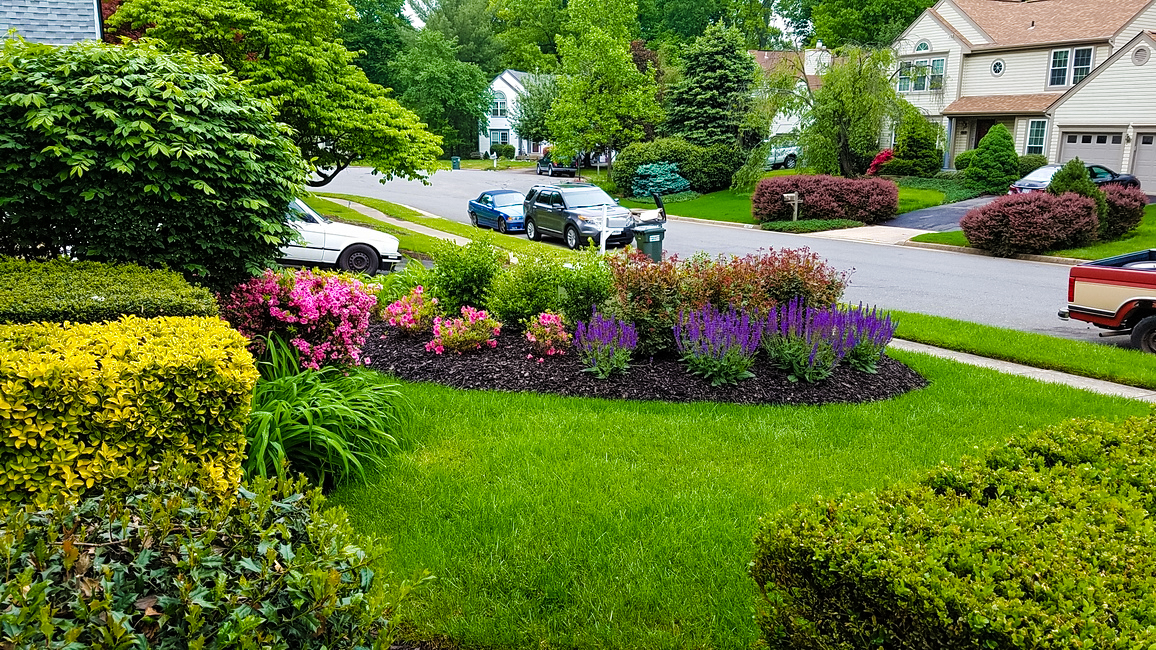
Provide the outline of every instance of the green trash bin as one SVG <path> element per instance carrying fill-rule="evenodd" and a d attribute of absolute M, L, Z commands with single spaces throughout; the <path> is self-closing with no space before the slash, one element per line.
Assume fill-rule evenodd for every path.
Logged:
<path fill-rule="evenodd" d="M 662 262 L 662 254 L 664 235 L 666 231 L 662 225 L 656 223 L 654 224 L 640 224 L 634 227 L 636 244 L 639 250 L 656 262 Z"/>
<path fill-rule="evenodd" d="M 452 170 L 460 170 L 460 157 L 455 156 L 451 158 L 451 166 Z"/>

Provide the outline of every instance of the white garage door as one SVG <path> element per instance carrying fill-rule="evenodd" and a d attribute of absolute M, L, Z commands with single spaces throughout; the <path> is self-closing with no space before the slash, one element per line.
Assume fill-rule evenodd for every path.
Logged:
<path fill-rule="evenodd" d="M 1078 156 L 1085 164 L 1099 164 L 1119 173 L 1121 167 L 1123 147 L 1122 134 L 1118 132 L 1082 133 L 1064 132 L 1061 139 L 1062 143 L 1060 155 L 1060 162 L 1066 162 Z"/>
<path fill-rule="evenodd" d="M 1141 133 L 1136 135 L 1131 173 L 1139 179 L 1142 188 L 1149 192 L 1156 192 L 1156 134 L 1150 133 Z"/>

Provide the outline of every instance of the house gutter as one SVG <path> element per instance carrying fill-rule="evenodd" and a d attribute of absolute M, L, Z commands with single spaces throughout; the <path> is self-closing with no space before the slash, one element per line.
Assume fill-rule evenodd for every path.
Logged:
<path fill-rule="evenodd" d="M 979 45 L 972 48 L 971 55 L 1039 49 L 1054 49 L 1067 46 L 1109 44 L 1111 43 L 1110 37 L 1100 37 L 1091 39 L 1086 38 L 1028 44 L 1002 46 L 998 45 L 988 46 Z"/>

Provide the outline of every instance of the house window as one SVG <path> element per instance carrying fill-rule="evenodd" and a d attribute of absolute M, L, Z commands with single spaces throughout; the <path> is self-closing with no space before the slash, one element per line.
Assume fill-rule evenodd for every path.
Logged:
<path fill-rule="evenodd" d="M 1121 144 L 1122 142 L 1122 136 L 1120 135 L 1113 135 L 1112 138 L 1112 144 Z"/>
<path fill-rule="evenodd" d="M 1090 73 L 1092 65 L 1093 48 L 1076 48 L 1073 53 L 1073 60 L 1072 83 L 1078 83 Z"/>
<path fill-rule="evenodd" d="M 900 92 L 907 92 L 911 90 L 911 84 L 912 64 L 909 62 L 901 62 L 900 65 L 897 90 Z"/>
<path fill-rule="evenodd" d="M 507 106 L 505 94 L 499 91 L 496 91 L 491 105 L 491 109 L 490 113 L 491 117 L 507 117 Z"/>
<path fill-rule="evenodd" d="M 934 59 L 922 59 L 914 61 L 900 62 L 897 90 L 901 92 L 935 90 L 942 90 L 944 82 L 945 59 L 941 58 Z"/>
<path fill-rule="evenodd" d="M 915 91 L 921 91 L 926 90 L 927 80 L 928 60 L 919 60 L 914 63 L 914 71 L 912 82 L 912 89 Z"/>
<path fill-rule="evenodd" d="M 1046 130 L 1046 120 L 1031 120 L 1029 124 L 1026 151 L 1027 154 L 1044 154 L 1044 145 Z"/>
<path fill-rule="evenodd" d="M 945 59 L 940 58 L 931 60 L 929 86 L 931 90 L 941 90 L 943 86 L 945 63 Z"/>
<path fill-rule="evenodd" d="M 510 140 L 510 134 L 509 130 L 490 130 L 490 140 L 491 146 L 498 144 L 508 144 Z"/>
<path fill-rule="evenodd" d="M 1096 143 L 1099 144 L 1106 144 L 1107 142 L 1107 135 L 1098 135 L 1096 138 Z"/>
<path fill-rule="evenodd" d="M 1056 86 L 1062 86 L 1067 84 L 1067 74 L 1069 58 L 1069 50 L 1060 50 L 1052 52 L 1052 58 L 1049 85 Z"/>
<path fill-rule="evenodd" d="M 541 142 L 533 142 L 531 145 L 531 152 L 536 154 L 541 152 Z"/>
<path fill-rule="evenodd" d="M 916 46 L 914 52 L 924 52 L 930 50 L 930 44 L 926 41 L 920 41 Z"/>

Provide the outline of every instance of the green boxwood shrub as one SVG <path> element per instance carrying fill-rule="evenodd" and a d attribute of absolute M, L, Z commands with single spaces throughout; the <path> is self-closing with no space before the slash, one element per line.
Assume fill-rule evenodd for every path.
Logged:
<path fill-rule="evenodd" d="M 257 480 L 222 499 L 199 489 L 190 466 L 157 467 L 159 478 L 143 480 L 124 493 L 96 495 L 77 502 L 62 500 L 45 509 L 13 509 L 0 522 L 0 554 L 4 559 L 0 617 L 6 647 L 63 650 L 78 648 L 180 650 L 238 648 L 303 649 L 389 648 L 394 633 L 393 616 L 414 584 L 388 585 L 379 563 L 382 551 L 354 534 L 344 510 L 327 506 L 319 491 L 299 482 Z"/>
<path fill-rule="evenodd" d="M 0 257 L 0 323 L 63 322 L 96 322 L 116 319 L 123 315 L 134 315 L 147 318 L 163 316 L 212 316 L 217 314 L 217 304 L 209 289 L 192 286 L 180 274 L 162 270 L 151 270 L 132 264 L 106 264 L 95 262 L 74 262 L 64 259 L 41 262 Z"/>
<path fill-rule="evenodd" d="M 654 163 L 640 166 L 635 171 L 632 183 L 632 195 L 637 196 L 645 196 L 649 197 L 656 193 L 662 195 L 682 193 L 690 190 L 690 182 L 678 174 L 678 165 L 673 163 Z"/>
<path fill-rule="evenodd" d="M 510 144 L 493 144 L 490 151 L 491 157 L 500 157 L 511 161 L 515 156 L 516 152 L 514 145 Z"/>
<path fill-rule="evenodd" d="M 741 150 L 733 146 L 717 145 L 709 147 L 702 147 L 678 138 L 661 138 L 650 142 L 634 143 L 623 149 L 614 160 L 612 179 L 616 187 L 624 191 L 632 189 L 635 172 L 642 165 L 666 162 L 677 164 L 680 173 L 690 184 L 691 189 L 702 194 L 729 188 L 733 176 L 744 164 L 746 157 Z"/>
<path fill-rule="evenodd" d="M 1019 156 L 1019 173 L 1021 177 L 1025 176 L 1035 170 L 1048 164 L 1047 157 L 1041 154 L 1025 154 Z"/>
<path fill-rule="evenodd" d="M 973 149 L 962 152 L 955 157 L 954 163 L 956 170 L 961 171 L 961 172 L 967 169 L 973 162 L 976 156 L 976 150 Z"/>
<path fill-rule="evenodd" d="M 1091 179 L 1090 173 L 1084 162 L 1077 157 L 1069 161 L 1054 174 L 1046 191 L 1058 197 L 1066 193 L 1072 193 L 1095 200 L 1097 219 L 1102 223 L 1107 217 L 1108 208 L 1104 194 Z"/>
<path fill-rule="evenodd" d="M 483 307 L 489 287 L 508 259 L 508 254 L 492 245 L 488 236 L 482 236 L 463 246 L 449 241 L 441 242 L 431 251 L 435 264 L 430 273 L 433 284 L 433 292 L 439 300 L 441 310 L 450 314 L 457 314 L 463 306 Z"/>
<path fill-rule="evenodd" d="M 1032 648 L 1042 650 L 1077 648 L 1149 648 L 1156 644 L 1156 536 L 1152 517 L 1156 501 L 1156 417 L 1119 422 L 1074 421 L 1019 438 L 952 467 L 943 466 L 924 475 L 917 483 L 831 500 L 821 499 L 763 518 L 755 539 L 756 553 L 750 572 L 763 594 L 757 618 L 767 648 L 788 650 L 877 647 L 910 650 L 930 648 Z"/>
<path fill-rule="evenodd" d="M 568 261 L 549 256 L 519 256 L 518 262 L 507 267 L 495 278 L 486 297 L 487 307 L 507 328 L 520 328 L 522 322 L 546 311 L 561 313 L 570 325 L 589 319 L 594 308 L 603 304 L 612 293 L 613 283 L 610 268 L 596 252 L 587 251 Z"/>
<path fill-rule="evenodd" d="M 1020 178 L 1019 171 L 1019 160 L 1011 133 L 1003 124 L 995 124 L 980 141 L 975 151 L 974 158 L 966 169 L 965 176 L 968 184 L 981 193 L 1001 195 L 1006 194 L 1010 185 Z"/>

